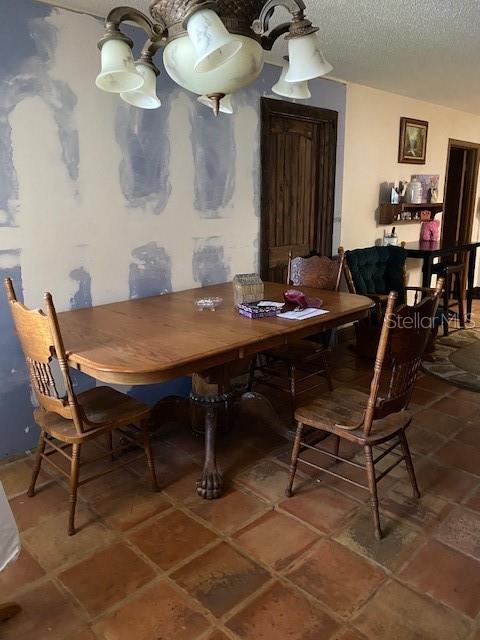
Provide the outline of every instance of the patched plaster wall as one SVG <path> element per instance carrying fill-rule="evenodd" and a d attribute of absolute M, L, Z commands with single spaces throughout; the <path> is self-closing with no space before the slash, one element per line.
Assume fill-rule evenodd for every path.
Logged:
<path fill-rule="evenodd" d="M 115 96 L 99 92 L 93 84 L 100 63 L 96 43 L 103 30 L 99 20 L 28 0 L 14 3 L 1 0 L 2 17 L 0 33 L 0 278 L 10 276 L 28 306 L 41 306 L 43 291 L 52 291 L 58 310 L 157 294 L 229 280 L 236 273 L 253 271 L 258 263 L 260 164 L 259 153 L 259 95 L 268 95 L 279 74 L 279 68 L 267 65 L 257 83 L 235 96 L 235 115 L 213 119 L 211 112 L 197 104 L 195 96 L 174 85 L 163 71 L 159 80 L 159 94 L 164 105 L 157 112 L 142 112 L 124 104 Z M 17 454 L 34 445 L 37 433 L 32 418 L 32 401 L 22 354 L 12 327 L 3 291 L 0 297 L 0 457 Z M 339 244 L 344 150 L 345 86 L 322 79 L 311 84 L 312 98 L 309 104 L 339 111 L 336 213 L 334 247 Z M 186 392 L 188 381 L 180 380 L 159 388 L 139 388 L 131 391 L 151 402 L 172 391 Z M 78 387 L 92 383 L 84 377 L 76 377 Z M 141 33 L 132 31 L 139 45 L 142 39 Z"/>

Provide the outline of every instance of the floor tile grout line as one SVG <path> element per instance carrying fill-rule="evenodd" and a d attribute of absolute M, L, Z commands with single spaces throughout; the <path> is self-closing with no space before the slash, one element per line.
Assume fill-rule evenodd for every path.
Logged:
<path fill-rule="evenodd" d="M 128 530 L 127 535 L 132 533 L 138 528 L 146 527 L 150 521 L 160 518 L 167 517 L 167 514 L 172 512 L 174 507 L 166 511 L 155 515 L 133 528 Z M 212 532 L 218 536 L 222 536 L 222 532 L 212 527 Z M 312 527 L 312 530 L 323 535 L 326 533 Z M 192 512 L 189 510 L 185 510 L 186 515 L 192 517 Z M 344 522 L 339 525 L 338 530 L 345 526 L 346 522 Z M 356 510 L 351 514 L 351 518 L 354 518 L 358 510 Z M 303 521 L 299 518 L 294 518 L 304 525 L 305 525 L 305 521 Z M 243 528 L 249 524 L 245 522 L 241 526 L 240 528 Z M 196 517 L 195 519 L 200 522 L 200 524 L 204 525 L 204 521 L 199 521 Z M 330 532 L 333 536 L 337 530 Z M 253 520 L 254 523 L 258 518 L 258 515 Z M 291 517 L 293 515 L 286 512 L 287 515 Z M 65 570 L 65 566 L 62 565 L 62 570 Z M 188 559 L 184 562 L 188 563 Z M 182 509 L 183 511 L 183 505 L 181 505 Z"/>
<path fill-rule="evenodd" d="M 240 640 L 237 635 L 229 635 L 233 632 L 230 630 L 228 630 L 224 627 L 216 625 L 217 626 L 212 626 L 204 632 L 192 640 L 209 640 L 213 632 L 213 634 L 218 631 L 222 632 L 226 636 L 227 640 Z"/>
<path fill-rule="evenodd" d="M 201 549 L 198 553 L 199 554 L 193 554 L 193 556 L 189 556 L 182 564 L 182 565 L 186 565 L 194 559 L 194 556 L 201 555 L 203 554 L 201 553 L 206 553 L 208 545 L 209 546 L 213 547 L 216 546 L 222 542 L 214 541 L 211 544 L 207 545 Z M 176 569 L 172 568 L 171 571 L 172 572 L 166 573 L 161 570 L 158 573 L 159 566 L 155 565 L 156 571 L 157 569 L 156 576 L 160 575 L 166 578 L 170 578 L 170 573 L 176 571 Z M 116 609 L 118 607 L 122 604 L 125 604 L 126 599 L 127 600 L 131 598 L 128 595 L 127 597 L 123 599 L 114 605 L 113 606 L 112 608 Z M 127 534 L 130 533 L 131 529 L 130 529 L 125 532 L 121 532 L 122 536 L 121 536 L 125 541 L 131 543 L 128 539 Z M 159 514 L 156 514 L 156 516 L 151 516 L 153 517 L 146 520 L 151 520 L 156 518 L 163 517 L 163 512 Z M 146 585 L 144 585 L 145 588 L 152 584 L 155 580 L 156 578 L 151 579 Z M 185 509 L 187 515 L 191 516 L 192 514 L 189 509 Z M 106 612 L 102 612 L 101 617 L 105 617 L 106 613 L 108 613 L 109 610 L 107 608 Z M 144 520 L 144 522 L 138 524 L 139 528 L 142 525 L 148 526 Z M 134 598 L 136 593 L 138 593 L 139 589 L 132 595 L 132 599 Z M 231 541 L 232 540 L 227 537 L 225 537 L 225 541 Z M 243 523 L 241 528 L 243 528 L 243 526 L 247 526 L 247 523 Z M 212 532 L 217 534 L 218 536 L 218 531 L 213 530 Z M 191 600 L 192 596 L 187 592 L 186 592 Z M 257 515 L 253 520 L 253 523 L 257 518 L 258 520 L 258 516 Z M 138 548 L 134 544 L 133 546 L 134 546 L 136 551 L 137 551 Z M 173 584 L 177 585 L 178 586 L 176 582 L 172 580 Z M 83 610 L 83 604 L 79 603 Z M 56 575 L 54 573 L 54 577 L 58 579 Z M 197 600 L 193 599 L 194 602 L 198 602 Z M 149 560 L 145 555 L 144 559 L 146 558 Z M 204 522 L 200 522 L 201 525 Z M 152 566 L 154 564 L 156 564 L 152 562 Z M 77 600 L 75 597 L 75 601 L 77 602 Z M 87 614 L 88 616 L 88 612 L 85 611 Z M 74 597 L 72 593 L 71 595 L 73 597 Z M 180 506 L 184 507 L 184 505 Z M 252 558 L 248 559 L 252 560 Z M 67 589 L 68 593 L 71 593 L 68 591 Z M 168 511 L 171 512 L 171 510 Z M 91 556 L 86 556 L 89 557 Z M 95 617 L 94 620 L 96 619 Z"/>
<path fill-rule="evenodd" d="M 464 622 L 466 622 L 470 626 L 474 623 L 476 619 L 472 619 L 461 611 L 434 597 L 429 593 L 422 590 L 409 583 L 401 581 L 397 576 L 393 575 L 392 580 L 408 589 L 414 593 L 429 600 L 431 604 L 439 606 L 444 609 L 444 610 L 462 618 Z"/>
<path fill-rule="evenodd" d="M 272 577 L 290 586 L 294 586 L 298 591 L 304 591 L 289 580 L 283 573 L 275 571 L 274 568 L 262 562 L 258 559 L 248 554 L 232 537 L 227 535 L 222 541 L 214 541 L 200 550 L 193 556 L 198 557 L 208 552 L 209 548 L 213 548 L 224 542 L 228 544 L 244 557 L 265 569 Z M 330 615 L 333 615 L 334 619 L 340 619 L 342 623 L 346 621 L 340 616 L 328 608 L 326 604 L 305 591 L 311 601 L 312 600 Z M 239 611 L 247 606 L 246 601 L 250 601 L 250 597 L 243 600 L 221 617 L 220 620 L 226 620 L 236 615 L 235 611 L 238 607 Z M 172 575 L 179 567 L 175 566 L 168 571 L 167 575 L 176 583 Z M 181 562 L 181 566 L 186 566 L 195 558 L 191 556 Z M 259 595 L 259 590 L 255 590 L 251 596 L 252 601 Z M 193 598 L 189 592 L 185 590 L 188 595 Z M 309 549 L 305 550 L 306 555 Z M 267 584 L 271 583 L 270 579 Z"/>
<path fill-rule="evenodd" d="M 163 494 L 169 503 L 170 501 L 170 508 L 166 512 L 162 512 L 148 518 L 137 525 L 133 528 L 126 531 L 125 536 L 130 533 L 134 529 L 139 529 L 144 526 L 148 526 L 147 522 L 156 518 L 167 517 L 166 513 L 167 514 L 172 513 L 175 508 L 182 510 L 182 509 L 186 509 L 182 501 L 179 505 L 176 501 L 175 502 L 171 496 Z M 459 508 L 463 508 L 466 510 L 476 514 L 475 510 L 469 508 L 465 504 L 474 494 L 478 488 L 474 488 L 469 492 L 458 502 L 454 502 L 450 500 L 446 500 L 443 498 L 448 504 L 451 504 Z M 266 500 L 265 496 L 259 495 L 253 491 L 249 490 L 249 488 L 241 484 L 241 481 L 238 485 L 235 481 L 235 487 L 238 488 L 245 493 L 250 493 L 257 497 L 264 502 Z M 88 500 L 85 503 L 87 509 L 97 517 L 98 521 L 104 523 L 103 519 L 92 509 L 91 505 Z M 352 515 L 353 519 L 357 513 L 365 506 L 364 503 L 359 502 L 358 507 Z M 459 433 L 462 427 L 458 431 L 448 437 L 447 436 L 447 441 L 454 440 L 456 435 Z M 201 524 L 207 528 L 209 528 L 209 522 L 202 519 Z M 392 573 L 393 579 L 398 582 L 402 584 L 402 583 L 398 576 Z M 45 482 L 46 485 L 49 485 L 56 480 L 53 477 Z M 277 464 L 283 468 L 283 463 L 275 458 L 274 460 L 275 464 Z M 261 459 L 265 459 L 266 456 L 270 455 L 269 453 L 261 452 Z M 196 515 L 187 508 L 189 518 Z M 432 601 L 437 603 L 444 604 L 448 609 L 448 606 L 432 597 Z M 48 579 L 48 573 L 39 580 L 44 580 L 45 583 Z M 206 548 L 205 546 L 198 552 L 201 556 L 201 553 L 205 552 Z M 110 531 L 114 531 L 107 522 L 105 525 Z M 335 487 L 329 487 L 329 490 L 336 492 L 337 488 Z M 138 480 L 141 476 L 132 470 Z M 191 555 L 185 562 L 187 563 L 193 559 Z M 297 520 L 305 526 L 306 523 L 300 519 Z M 254 522 L 258 519 L 261 515 L 256 517 L 251 521 Z M 395 514 L 389 514 L 389 517 L 393 517 L 395 520 Z M 463 473 L 467 473 L 467 475 L 472 475 L 468 472 L 461 470 Z M 420 545 L 419 550 L 426 543 L 424 542 Z M 363 559 L 368 559 L 364 556 L 359 554 Z M 212 531 L 219 537 L 217 531 Z M 381 565 L 379 565 L 384 571 L 386 569 Z M 329 535 L 331 536 L 335 534 L 332 531 Z M 424 405 L 420 408 L 428 407 L 428 405 Z M 272 505 L 273 503 L 270 501 L 268 501 L 268 504 Z M 252 463 L 251 467 L 255 466 L 256 463 Z M 477 477 L 473 475 L 472 477 L 473 477 L 476 481 Z M 240 528 L 248 525 L 242 524 Z M 344 524 L 340 526 L 340 529 L 346 525 Z M 227 535 L 224 539 L 228 541 L 228 537 Z M 292 515 L 287 512 L 288 516 L 292 517 Z M 253 558 L 253 561 L 258 563 L 258 561 Z M 412 589 L 409 584 L 409 588 L 413 591 L 416 589 Z M 453 609 L 457 614 L 458 610 Z M 429 455 L 428 459 L 433 459 Z M 393 487 L 390 487 L 389 491 L 392 490 Z M 273 510 L 276 510 L 274 505 L 273 506 Z M 436 495 L 430 492 L 428 492 L 432 495 Z M 388 576 L 390 574 L 386 573 L 384 574 Z M 449 392 L 454 394 L 454 391 Z M 446 468 L 452 468 L 451 466 Z M 464 553 L 461 550 L 460 553 Z M 319 535 L 322 536 L 321 532 Z M 440 464 L 439 466 L 444 466 Z M 351 498 L 353 496 L 348 496 Z M 209 633 L 208 631 L 204 633 Z M 428 456 L 424 456 L 425 458 Z M 393 486 L 395 486 L 395 482 Z M 280 510 L 277 511 L 281 512 Z M 471 619 L 468 620 L 471 621 Z"/>
<path fill-rule="evenodd" d="M 415 551 L 408 563 L 403 565 L 401 571 L 393 576 L 397 582 L 406 586 L 411 590 L 422 596 L 427 596 L 431 598 L 432 602 L 440 604 L 455 613 L 463 616 L 465 620 L 471 623 L 480 618 L 480 608 L 479 612 L 475 618 L 473 618 L 446 602 L 430 594 L 411 582 L 405 579 L 402 579 L 400 574 L 409 566 L 410 562 L 413 562 L 415 559 L 430 541 L 436 542 L 448 549 L 452 549 L 467 559 L 471 559 L 471 557 L 451 547 L 440 540 L 430 538 Z M 480 569 L 480 560 L 477 559 L 477 563 Z"/>
<path fill-rule="evenodd" d="M 409 562 L 410 562 L 411 558 L 408 559 L 394 571 L 390 572 L 385 566 L 378 563 L 367 557 L 360 554 L 355 554 L 362 558 L 369 561 L 376 566 L 385 571 L 386 569 L 386 575 L 396 579 L 398 582 L 402 583 L 397 574 L 402 571 Z M 338 528 L 333 531 L 329 532 L 326 536 L 324 532 L 319 530 L 314 527 L 310 526 L 308 528 L 320 535 L 320 539 L 330 538 L 343 528 L 344 528 L 347 522 L 343 522 Z M 422 531 L 418 531 L 418 532 L 414 529 L 413 531 L 421 535 L 424 539 L 416 551 L 417 554 L 420 549 L 424 546 L 428 538 L 428 532 Z M 350 516 L 347 520 L 354 519 L 358 514 L 358 510 L 355 510 Z M 284 513 L 289 516 L 292 517 L 293 514 L 291 514 L 288 512 L 284 512 L 280 509 L 275 509 L 280 513 Z M 299 518 L 293 518 L 305 526 L 307 523 Z M 192 558 L 188 558 L 183 564 L 188 564 Z M 252 559 L 258 564 L 260 562 L 255 558 L 249 558 Z M 271 567 L 264 565 L 267 570 L 271 571 Z M 229 536 L 225 536 L 225 541 L 229 542 Z M 202 555 L 202 552 L 206 550 L 203 548 L 198 555 Z M 248 526 L 249 525 L 245 523 L 241 528 Z M 300 562 L 301 556 L 295 560 Z M 455 609 L 451 609 L 455 612 L 460 613 Z M 305 550 L 305 554 L 308 553 L 309 550 Z M 360 503 L 359 507 L 362 508 L 362 506 Z M 367 505 L 362 505 L 365 507 Z M 440 604 L 445 604 L 444 602 Z M 291 567 L 288 568 L 291 570 Z M 411 585 L 408 586 L 411 588 Z M 253 522 L 257 519 L 257 517 Z M 335 542 L 339 542 L 335 540 Z M 449 608 L 447 604 L 447 608 Z M 235 546 L 237 545 L 232 545 Z M 416 589 L 411 589 L 414 590 Z"/>
<path fill-rule="evenodd" d="M 294 582 L 285 574 L 269 568 L 272 576 L 276 582 L 279 582 L 300 594 L 342 626 L 346 624 L 351 619 L 352 612 L 342 615 L 330 608 L 326 603 L 298 585 Z M 235 608 L 225 614 L 227 621 L 231 620 L 238 613 L 247 607 L 250 602 L 256 600 L 260 593 L 257 591 L 249 598 L 247 604 L 243 601 L 239 603 Z M 378 586 L 379 589 L 389 577 L 385 574 L 385 579 Z M 307 555 L 311 548 L 306 551 L 304 555 Z M 290 567 L 284 571 L 289 571 L 293 568 Z M 261 589 L 262 593 L 268 589 Z M 268 568 L 268 564 L 263 566 Z M 322 541 L 318 540 L 316 544 Z M 361 607 L 363 607 L 363 601 Z"/>
<path fill-rule="evenodd" d="M 436 530 L 432 531 L 431 537 L 435 540 L 456 551 L 462 554 L 475 561 L 479 562 L 480 558 L 473 555 L 473 554 L 469 553 L 463 549 L 454 546 L 443 540 L 435 535 L 435 531 Z M 479 514 L 475 512 L 471 512 L 478 517 Z"/>
<path fill-rule="evenodd" d="M 466 502 L 471 500 L 477 493 L 480 493 L 480 478 L 477 486 L 472 488 L 469 492 L 468 491 L 462 500 L 459 504 L 463 506 L 470 511 L 472 511 L 476 513 L 480 513 L 480 511 L 477 511 L 467 506 Z M 479 457 L 480 455 L 480 450 L 479 452 Z"/>
<path fill-rule="evenodd" d="M 394 576 L 389 576 L 391 577 L 381 585 L 381 588 L 386 588 L 393 583 L 396 583 L 417 595 L 430 601 L 434 606 L 438 606 L 448 613 L 450 612 L 458 616 L 471 627 L 472 620 L 466 618 L 458 611 L 445 606 L 445 605 L 439 601 L 434 599 L 424 592 L 419 592 L 411 588 L 412 587 L 401 582 Z M 373 595 L 361 609 L 352 616 L 351 623 L 357 630 L 355 623 L 362 614 L 367 605 L 375 596 Z M 469 631 L 468 631 L 463 640 L 467 638 Z"/>
<path fill-rule="evenodd" d="M 128 530 L 119 532 L 120 539 L 145 561 L 154 571 L 154 577 L 141 587 L 137 589 L 131 594 L 129 594 L 95 617 L 90 616 L 90 624 L 96 624 L 98 620 L 106 618 L 113 612 L 119 609 L 130 601 L 135 599 L 139 593 L 142 593 L 154 585 L 160 580 L 166 581 L 171 585 L 175 586 L 176 590 L 179 591 L 179 586 L 176 582 L 172 580 L 169 574 L 163 570 L 147 556 L 133 543 L 128 538 L 128 534 L 132 531 L 129 528 Z M 202 614 L 205 618 L 205 612 L 210 613 L 200 602 L 187 593 L 187 601 L 195 602 L 196 608 L 202 609 Z M 147 519 L 150 521 L 154 520 L 155 516 Z M 95 554 L 91 554 L 90 556 L 86 556 L 85 560 Z M 215 546 L 215 540 L 210 546 Z M 156 514 L 157 518 L 163 514 Z M 189 561 L 193 558 L 189 557 Z M 139 524 L 146 524 L 144 522 Z M 104 548 L 108 548 L 109 545 Z"/>

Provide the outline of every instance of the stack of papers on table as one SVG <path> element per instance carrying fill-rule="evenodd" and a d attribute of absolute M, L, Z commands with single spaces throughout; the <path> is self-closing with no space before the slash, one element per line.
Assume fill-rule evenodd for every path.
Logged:
<path fill-rule="evenodd" d="M 284 302 L 268 301 L 261 301 L 257 303 L 258 308 L 259 307 L 273 307 L 279 309 L 283 308 L 285 304 Z"/>
<path fill-rule="evenodd" d="M 309 319 L 329 313 L 329 311 L 321 309 L 313 308 L 307 308 L 305 309 L 292 311 L 284 313 L 280 313 L 277 317 L 282 319 L 295 320 L 305 320 Z"/>

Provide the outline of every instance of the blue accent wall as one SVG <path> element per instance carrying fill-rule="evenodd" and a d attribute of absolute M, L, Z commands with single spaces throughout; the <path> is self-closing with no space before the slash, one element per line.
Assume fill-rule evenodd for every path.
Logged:
<path fill-rule="evenodd" d="M 173 83 L 162 67 L 157 87 L 163 108 L 148 113 L 124 104 L 117 96 L 98 91 L 93 83 L 100 66 L 96 43 L 104 30 L 101 20 L 45 5 L 32 0 L 0 1 L 0 278 L 11 277 L 19 296 L 30 307 L 41 307 L 44 290 L 52 291 L 58 311 L 147 296 L 227 281 L 235 274 L 258 269 L 260 186 L 260 95 L 270 96 L 281 69 L 267 64 L 259 80 L 234 96 L 234 116 L 222 115 L 217 119 L 190 94 Z M 33 419 L 34 402 L 21 349 L 13 328 L 5 295 L 0 291 L 0 459 L 21 453 L 34 447 L 38 434 Z M 338 237 L 341 205 L 346 92 L 342 84 L 322 79 L 311 83 L 311 105 L 332 109 L 339 113 L 336 219 Z M 123 389 L 150 404 L 171 393 L 187 395 L 191 380 L 185 378 L 163 385 Z M 95 384 L 94 380 L 77 373 L 73 377 L 77 391 Z M 130 29 L 138 52 L 144 39 L 140 30 Z"/>

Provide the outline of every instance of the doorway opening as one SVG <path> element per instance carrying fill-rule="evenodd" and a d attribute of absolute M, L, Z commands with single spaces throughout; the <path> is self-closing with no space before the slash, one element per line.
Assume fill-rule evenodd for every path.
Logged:
<path fill-rule="evenodd" d="M 480 144 L 449 139 L 449 145 L 446 175 L 443 222 L 443 240 L 445 244 L 461 244 L 471 241 L 475 210 L 475 204 L 479 170 L 480 156 Z"/>
<path fill-rule="evenodd" d="M 260 271 L 263 280 L 286 283 L 289 252 L 295 257 L 316 254 L 331 256 L 333 236 L 338 112 L 262 97 L 262 126 L 261 139 L 262 161 L 261 204 L 261 234 Z"/>

